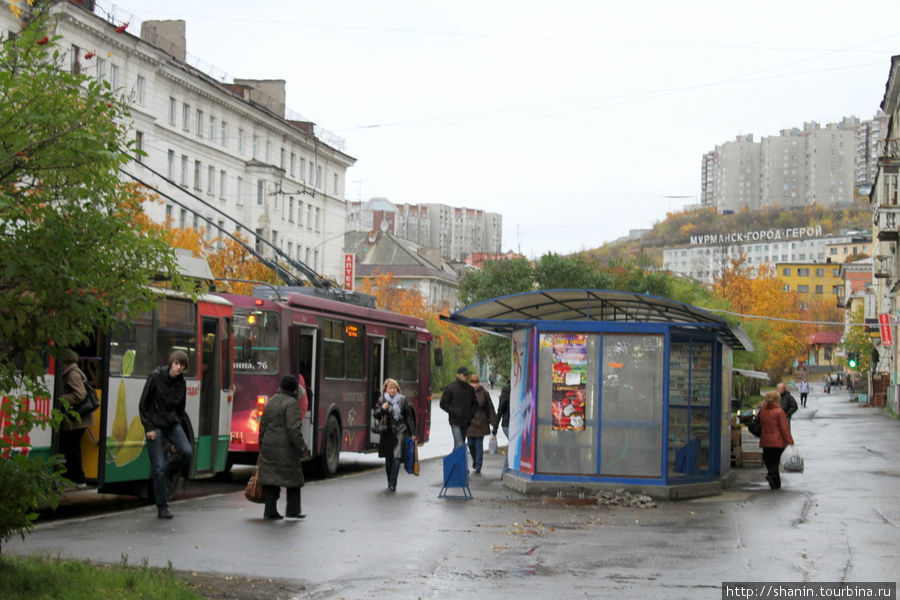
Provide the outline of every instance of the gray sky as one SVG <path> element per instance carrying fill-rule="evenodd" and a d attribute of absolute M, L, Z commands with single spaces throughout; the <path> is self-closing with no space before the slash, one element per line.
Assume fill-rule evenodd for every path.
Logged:
<path fill-rule="evenodd" d="M 286 79 L 288 108 L 345 139 L 347 152 L 359 161 L 348 173 L 347 198 L 354 200 L 383 196 L 396 203 L 427 202 L 481 208 L 504 215 L 503 247 L 533 256 L 592 248 L 663 219 L 666 212 L 699 201 L 701 154 L 739 134 L 752 133 L 757 139 L 809 121 L 832 122 L 848 115 L 871 119 L 882 100 L 892 55 L 900 54 L 900 2 L 893 0 L 846 3 L 799 0 L 761 1 L 750 3 L 654 0 L 626 2 L 558 0 L 406 0 L 260 0 L 256 2 L 225 0 L 126 0 L 116 8 L 119 20 L 184 19 L 187 23 L 187 51 L 207 72 L 234 77 Z"/>

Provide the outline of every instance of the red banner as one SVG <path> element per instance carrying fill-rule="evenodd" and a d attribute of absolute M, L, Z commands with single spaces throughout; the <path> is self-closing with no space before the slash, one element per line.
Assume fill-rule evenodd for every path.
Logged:
<path fill-rule="evenodd" d="M 344 254 L 344 278 L 343 287 L 348 290 L 354 290 L 355 268 L 355 254 Z"/>
<path fill-rule="evenodd" d="M 879 320 L 881 339 L 883 347 L 890 347 L 892 344 L 892 334 L 889 314 L 885 313 L 881 313 L 879 316 Z"/>

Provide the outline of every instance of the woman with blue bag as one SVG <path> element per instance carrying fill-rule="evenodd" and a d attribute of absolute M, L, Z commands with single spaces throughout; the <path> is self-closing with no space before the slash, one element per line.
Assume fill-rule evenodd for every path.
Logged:
<path fill-rule="evenodd" d="M 399 385 L 396 380 L 388 378 L 384 381 L 382 401 L 375 412 L 374 417 L 377 422 L 385 417 L 385 426 L 380 436 L 378 457 L 384 457 L 388 484 L 388 488 L 392 491 L 396 491 L 398 474 L 403 461 L 408 437 L 415 443 L 416 419 L 415 411 L 413 407 L 400 392 Z"/>

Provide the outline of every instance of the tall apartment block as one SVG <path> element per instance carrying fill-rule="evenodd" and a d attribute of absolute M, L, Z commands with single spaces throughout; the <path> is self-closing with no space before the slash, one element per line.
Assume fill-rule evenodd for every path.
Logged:
<path fill-rule="evenodd" d="M 808 206 L 836 206 L 852 204 L 858 193 L 866 194 L 871 186 L 877 164 L 876 143 L 885 136 L 888 116 L 880 111 L 873 119 L 861 122 L 857 117 L 845 117 L 839 122 L 821 126 L 815 122 L 806 122 L 802 128 L 783 129 L 777 136 L 764 137 L 756 143 L 751 134 L 737 136 L 734 141 L 725 142 L 703 155 L 701 166 L 701 205 L 715 206 L 719 213 L 732 212 L 740 209 L 789 208 Z"/>
<path fill-rule="evenodd" d="M 486 253 L 497 254 L 501 252 L 502 236 L 502 215 L 479 209 L 449 206 L 442 204 L 393 204 L 382 198 L 373 198 L 366 202 L 349 202 L 346 231 L 367 231 L 375 229 L 391 232 L 399 237 L 427 247 L 438 248 L 445 259 L 461 261 L 472 253 Z"/>

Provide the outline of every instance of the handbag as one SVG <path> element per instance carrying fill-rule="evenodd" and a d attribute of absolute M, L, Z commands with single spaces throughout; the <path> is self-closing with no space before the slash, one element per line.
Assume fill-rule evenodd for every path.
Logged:
<path fill-rule="evenodd" d="M 309 459 L 312 453 L 301 434 L 300 447 L 300 459 L 303 460 Z"/>
<path fill-rule="evenodd" d="M 387 416 L 383 415 L 379 420 L 374 421 L 371 427 L 371 432 L 375 434 L 382 434 L 386 432 L 388 427 L 387 422 Z"/>
<path fill-rule="evenodd" d="M 760 437 L 762 429 L 761 428 L 761 424 L 758 413 L 752 417 L 752 418 L 748 424 L 747 428 L 750 433 L 756 437 Z"/>
<path fill-rule="evenodd" d="M 492 434 L 489 440 L 489 454 L 493 455 L 497 454 L 498 450 L 498 443 L 496 435 Z"/>
<path fill-rule="evenodd" d="M 87 380 L 83 378 L 83 384 L 86 394 L 84 398 L 80 403 L 71 405 L 72 407 L 82 418 L 94 412 L 100 406 L 100 402 L 95 390 Z"/>
<path fill-rule="evenodd" d="M 247 483 L 244 493 L 246 499 L 255 503 L 264 503 L 264 494 L 262 486 L 259 480 L 259 460 L 257 466 Z"/>
<path fill-rule="evenodd" d="M 788 446 L 782 455 L 781 460 L 781 470 L 789 472 L 795 472 L 802 473 L 804 470 L 804 460 L 794 446 Z"/>

